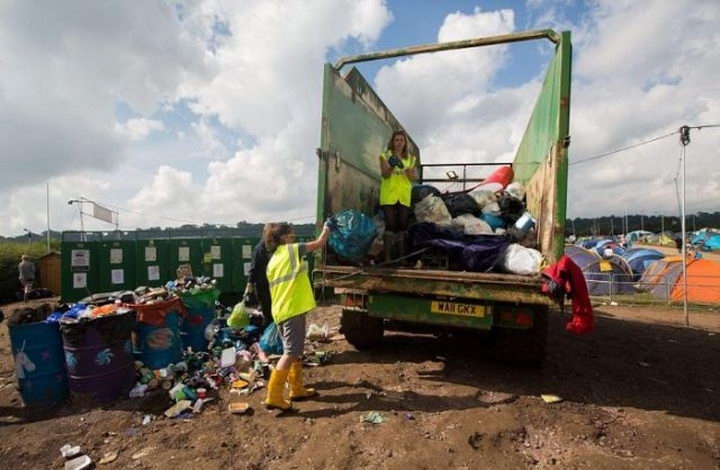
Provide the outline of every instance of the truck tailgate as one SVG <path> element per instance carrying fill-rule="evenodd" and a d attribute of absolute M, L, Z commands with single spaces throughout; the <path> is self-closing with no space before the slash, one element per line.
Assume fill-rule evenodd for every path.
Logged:
<path fill-rule="evenodd" d="M 474 272 L 401 268 L 386 268 L 342 266 L 326 266 L 317 267 L 313 274 L 314 283 L 318 286 L 381 293 L 401 293 L 407 295 L 426 295 L 465 299 L 474 299 L 516 304 L 555 305 L 554 301 L 540 292 L 543 281 L 542 275 L 528 276 L 497 273 L 480 273 Z"/>

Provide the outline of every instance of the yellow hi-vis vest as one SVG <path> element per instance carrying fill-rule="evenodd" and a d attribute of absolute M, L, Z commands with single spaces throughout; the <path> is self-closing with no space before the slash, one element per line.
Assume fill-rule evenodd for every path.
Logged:
<path fill-rule="evenodd" d="M 305 265 L 299 254 L 299 243 L 280 245 L 269 260 L 266 272 L 269 284 L 272 306 L 272 314 L 276 325 L 295 316 L 303 314 L 315 308 L 316 304 L 309 277 L 306 270 Z"/>
<path fill-rule="evenodd" d="M 416 164 L 416 158 L 409 154 L 404 158 L 400 158 L 405 168 L 405 169 L 399 169 L 392 166 L 392 172 L 389 178 L 381 177 L 380 190 L 380 205 L 393 205 L 399 202 L 403 205 L 409 207 L 411 206 L 411 199 L 412 183 L 405 173 L 406 168 L 414 168 Z M 380 154 L 380 157 L 386 161 L 394 154 L 389 150 Z"/>

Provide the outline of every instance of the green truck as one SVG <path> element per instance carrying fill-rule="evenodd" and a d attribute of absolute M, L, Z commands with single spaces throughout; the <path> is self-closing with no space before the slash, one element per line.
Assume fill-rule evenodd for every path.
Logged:
<path fill-rule="evenodd" d="M 403 127 L 355 67 L 344 75 L 339 72 L 347 64 L 380 59 L 477 47 L 487 47 L 523 41 L 550 41 L 554 49 L 539 95 L 511 165 L 515 180 L 526 188 L 526 208 L 536 220 L 537 247 L 549 264 L 563 256 L 565 227 L 568 162 L 571 55 L 570 32 L 539 30 L 476 39 L 409 47 L 343 58 L 334 65 L 326 64 L 324 68 L 321 139 L 317 154 L 319 161 L 317 217 L 320 222 L 342 210 L 351 209 L 373 216 L 378 210 L 380 173 L 378 158 L 393 130 Z M 492 340 L 492 350 L 498 359 L 529 366 L 539 366 L 544 359 L 549 313 L 554 302 L 540 291 L 544 279 L 539 275 L 526 276 L 493 272 L 467 272 L 427 266 L 349 266 L 338 263 L 325 253 L 312 274 L 315 284 L 331 290 L 342 306 L 341 329 L 349 343 L 358 349 L 371 348 L 382 340 L 385 328 L 437 332 L 454 331 L 463 334 L 481 332 Z M 438 166 L 459 170 L 446 172 L 454 184 L 471 185 L 483 180 L 472 176 L 472 170 L 484 162 L 447 162 L 442 164 L 420 165 L 420 183 L 438 182 Z M 415 154 L 421 162 L 422 153 L 406 130 Z"/>

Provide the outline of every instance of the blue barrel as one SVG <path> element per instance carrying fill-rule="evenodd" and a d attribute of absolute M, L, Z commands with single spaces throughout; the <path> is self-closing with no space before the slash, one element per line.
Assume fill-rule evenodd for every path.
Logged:
<path fill-rule="evenodd" d="M 180 361 L 182 352 L 182 342 L 180 336 L 180 320 L 188 315 L 180 299 L 174 298 L 169 300 L 157 302 L 150 304 L 136 304 L 127 305 L 137 311 L 138 322 L 135 330 L 134 341 L 134 349 L 136 358 L 143 362 L 145 366 L 151 369 L 161 369 L 173 363 Z"/>
<path fill-rule="evenodd" d="M 66 399 L 69 395 L 68 380 L 62 346 L 62 341 L 58 323 L 37 322 L 28 324 L 8 325 L 15 370 L 19 383 L 21 396 L 26 406 L 32 406 L 53 405 Z"/>
<path fill-rule="evenodd" d="M 131 339 L 132 332 L 136 322 L 136 313 L 132 310 L 121 311 L 117 313 L 93 318 L 83 318 L 79 320 L 61 320 L 62 338 L 68 372 L 70 390 L 74 398 L 104 403 L 128 396 L 128 392 L 134 386 L 135 380 L 134 360 Z"/>
<path fill-rule="evenodd" d="M 205 329 L 211 324 L 215 317 L 215 303 L 219 297 L 220 293 L 218 289 L 210 289 L 206 290 L 194 290 L 183 293 L 181 297 L 184 306 L 187 311 L 187 316 L 181 325 L 181 335 L 183 348 L 191 347 L 194 352 L 207 351 L 208 342 L 205 337 Z"/>

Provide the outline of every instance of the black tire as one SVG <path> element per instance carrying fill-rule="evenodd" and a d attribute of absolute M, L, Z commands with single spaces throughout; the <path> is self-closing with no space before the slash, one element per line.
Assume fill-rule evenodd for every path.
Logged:
<path fill-rule="evenodd" d="M 492 331 L 493 345 L 493 355 L 496 361 L 515 366 L 530 368 L 541 368 L 546 355 L 546 344 L 548 329 L 548 309 L 539 307 L 534 310 L 534 319 L 532 327 L 524 330 L 505 328 L 497 328 Z"/>
<path fill-rule="evenodd" d="M 366 312 L 362 312 L 350 310 L 343 310 L 341 315 L 340 332 L 345 335 L 346 340 L 358 350 L 365 350 L 370 349 L 380 343 L 382 339 L 384 331 L 383 320 L 379 318 L 370 317 Z"/>

